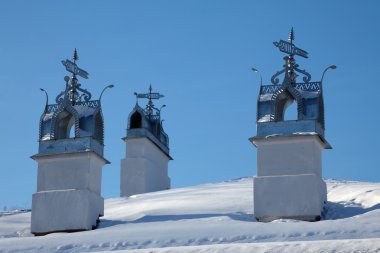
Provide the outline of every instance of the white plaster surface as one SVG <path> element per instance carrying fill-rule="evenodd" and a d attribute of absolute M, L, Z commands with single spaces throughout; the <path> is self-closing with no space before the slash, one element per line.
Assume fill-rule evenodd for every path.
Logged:
<path fill-rule="evenodd" d="M 299 218 L 305 220 L 312 220 L 321 215 L 324 203 L 326 200 L 326 184 L 320 177 L 314 174 L 307 174 L 303 175 L 268 176 L 254 178 L 254 215 L 260 220 L 272 220 L 276 218 Z"/>
<path fill-rule="evenodd" d="M 98 218 L 104 214 L 104 202 L 101 196 L 101 185 L 102 167 L 106 162 L 104 159 L 93 152 L 77 152 L 79 153 L 59 154 L 53 154 L 34 158 L 38 163 L 37 192 L 33 196 L 32 203 L 31 232 L 36 234 L 41 233 L 47 233 L 57 231 L 84 230 L 88 230 L 95 226 Z"/>
<path fill-rule="evenodd" d="M 300 136 L 286 137 L 280 136 L 282 137 L 271 137 L 254 142 L 257 146 L 257 176 L 291 175 L 306 174 L 314 174 L 322 176 L 322 151 L 324 148 L 323 144 L 318 136 Z"/>
<path fill-rule="evenodd" d="M 102 167 L 105 163 L 105 160 L 92 152 L 84 152 L 80 153 L 76 153 L 52 155 L 40 157 L 38 159 L 37 192 L 44 191 L 70 189 L 87 189 L 100 195 L 101 191 L 101 185 Z"/>
<path fill-rule="evenodd" d="M 162 190 L 170 189 L 170 179 L 168 176 L 168 167 L 169 157 L 147 138 L 143 137 L 139 138 L 126 139 L 126 158 L 121 160 L 120 183 L 120 196 L 129 196 L 137 194 Z"/>
<path fill-rule="evenodd" d="M 326 186 L 322 179 L 322 152 L 324 145 L 318 136 L 293 136 L 289 137 L 281 136 L 274 136 L 264 139 L 255 140 L 257 151 L 257 177 L 254 178 L 254 212 L 257 218 L 264 221 L 271 220 L 278 218 L 292 218 L 304 220 L 313 220 L 322 214 L 323 205 L 326 200 Z"/>
<path fill-rule="evenodd" d="M 104 214 L 104 201 L 102 197 L 88 190 L 72 190 L 59 190 L 38 192 L 33 195 L 32 203 L 31 232 L 34 233 L 45 233 L 57 231 L 84 230 L 89 230 L 96 225 L 97 220 L 99 216 Z"/>

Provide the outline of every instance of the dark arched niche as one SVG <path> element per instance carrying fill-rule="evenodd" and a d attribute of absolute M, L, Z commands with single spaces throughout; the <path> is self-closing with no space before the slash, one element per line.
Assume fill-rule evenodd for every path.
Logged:
<path fill-rule="evenodd" d="M 142 115 L 137 111 L 133 113 L 130 120 L 130 129 L 138 128 L 142 128 Z"/>

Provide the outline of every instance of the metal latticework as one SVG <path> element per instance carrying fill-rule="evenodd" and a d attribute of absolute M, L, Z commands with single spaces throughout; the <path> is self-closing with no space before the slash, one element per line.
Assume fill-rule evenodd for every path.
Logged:
<path fill-rule="evenodd" d="M 273 43 L 280 51 L 287 54 L 284 58 L 285 62 L 282 70 L 278 71 L 272 76 L 270 85 L 263 85 L 261 80 L 260 93 L 258 99 L 257 113 L 258 135 L 261 133 L 265 135 L 269 134 L 274 134 L 291 133 L 296 131 L 301 132 L 317 132 L 322 135 L 324 135 L 325 124 L 324 117 L 323 91 L 322 83 L 325 72 L 329 69 L 334 69 L 337 67 L 333 65 L 325 69 L 320 82 L 311 82 L 311 76 L 306 70 L 300 69 L 298 64 L 296 63 L 295 56 L 308 58 L 308 52 L 299 48 L 294 45 L 294 31 L 292 27 L 288 41 L 280 40 Z M 272 125 L 277 122 L 288 122 L 283 118 L 287 107 L 294 102 L 297 104 L 297 122 L 286 124 L 289 129 L 285 129 L 285 125 Z M 280 82 L 280 76 L 284 76 L 281 84 Z M 297 81 L 302 76 L 302 82 Z M 253 71 L 258 72 L 254 67 Z"/>

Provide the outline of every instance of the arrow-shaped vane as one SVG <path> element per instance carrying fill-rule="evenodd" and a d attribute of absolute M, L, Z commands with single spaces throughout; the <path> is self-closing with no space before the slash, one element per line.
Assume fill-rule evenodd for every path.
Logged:
<path fill-rule="evenodd" d="M 72 73 L 80 76 L 86 79 L 88 79 L 88 72 L 84 71 L 84 70 L 79 68 L 75 63 L 67 59 L 66 61 L 61 60 L 62 64 L 66 67 L 66 70 Z"/>
<path fill-rule="evenodd" d="M 136 97 L 139 98 L 155 99 L 159 99 L 163 97 L 164 97 L 164 95 L 157 93 L 151 93 L 139 94 L 135 93 Z"/>
<path fill-rule="evenodd" d="M 280 51 L 283 52 L 293 55 L 298 55 L 305 58 L 308 58 L 308 52 L 294 46 L 293 44 L 283 40 L 278 41 L 280 42 L 273 42 L 274 45 L 279 48 Z"/>

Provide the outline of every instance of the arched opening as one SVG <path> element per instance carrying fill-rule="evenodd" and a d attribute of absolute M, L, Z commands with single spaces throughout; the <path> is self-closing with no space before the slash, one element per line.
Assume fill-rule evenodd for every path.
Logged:
<path fill-rule="evenodd" d="M 291 94 L 286 90 L 285 90 L 277 96 L 275 106 L 275 121 L 284 121 L 284 118 L 286 110 L 291 104 L 295 104 L 294 102 L 295 100 Z"/>
<path fill-rule="evenodd" d="M 74 138 L 75 136 L 75 120 L 73 115 L 68 112 L 69 111 L 64 110 L 58 115 L 57 120 L 56 129 L 57 129 L 55 137 L 57 139 L 61 139 Z"/>
<path fill-rule="evenodd" d="M 75 138 L 75 124 L 71 124 L 69 131 L 68 139 L 69 138 Z"/>
<path fill-rule="evenodd" d="M 285 110 L 284 115 L 284 120 L 286 121 L 293 120 L 297 120 L 298 118 L 297 105 L 296 101 L 292 101 L 291 105 L 290 103 L 286 108 L 283 109 Z"/>
<path fill-rule="evenodd" d="M 138 128 L 142 128 L 142 115 L 137 111 L 133 113 L 130 120 L 130 129 Z"/>

